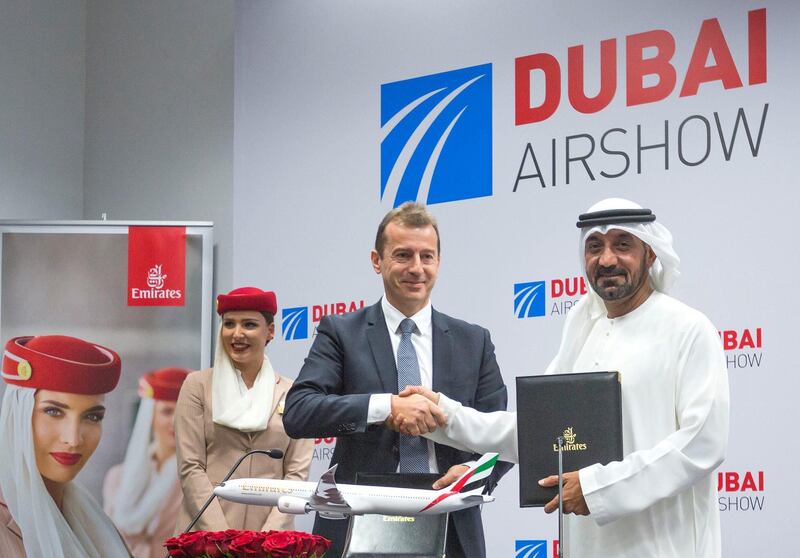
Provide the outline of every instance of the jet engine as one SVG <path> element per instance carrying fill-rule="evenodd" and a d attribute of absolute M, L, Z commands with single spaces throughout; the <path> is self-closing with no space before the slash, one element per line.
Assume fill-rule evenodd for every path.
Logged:
<path fill-rule="evenodd" d="M 287 514 L 307 514 L 311 510 L 309 503 L 304 499 L 292 496 L 281 496 L 278 500 L 278 508 L 280 512 Z"/>

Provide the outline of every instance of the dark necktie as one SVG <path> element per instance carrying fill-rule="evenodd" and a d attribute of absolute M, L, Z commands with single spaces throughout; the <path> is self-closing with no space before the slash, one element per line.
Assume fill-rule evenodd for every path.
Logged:
<path fill-rule="evenodd" d="M 421 385 L 421 380 L 418 359 L 411 338 L 415 325 L 413 320 L 406 318 L 400 323 L 401 339 L 397 351 L 398 391 L 409 385 Z M 429 472 L 427 439 L 420 437 L 407 436 L 400 434 L 400 458 L 399 473 L 425 473 Z"/>

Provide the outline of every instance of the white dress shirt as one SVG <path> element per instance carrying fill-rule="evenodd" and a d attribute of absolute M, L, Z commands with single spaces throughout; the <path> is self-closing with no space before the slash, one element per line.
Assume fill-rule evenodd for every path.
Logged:
<path fill-rule="evenodd" d="M 421 385 L 432 390 L 432 308 L 429 300 L 425 306 L 410 318 L 416 324 L 411 336 L 411 341 L 417 356 L 419 366 Z M 381 305 L 390 339 L 395 363 L 397 359 L 397 351 L 402 335 L 399 324 L 406 318 L 404 314 L 390 304 L 384 294 L 381 300 Z M 391 413 L 391 398 L 393 394 L 372 394 L 369 401 L 368 424 L 376 424 L 384 422 Z M 428 439 L 429 470 L 434 473 L 438 472 L 433 442 Z"/>

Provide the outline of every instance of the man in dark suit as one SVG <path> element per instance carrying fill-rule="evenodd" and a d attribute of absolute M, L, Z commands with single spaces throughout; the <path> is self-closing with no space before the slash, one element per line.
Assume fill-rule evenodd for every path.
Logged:
<path fill-rule="evenodd" d="M 505 410 L 508 396 L 495 357 L 488 330 L 432 310 L 429 297 L 438 276 L 440 244 L 437 222 L 421 204 L 407 203 L 389 212 L 380 224 L 371 258 L 374 270 L 383 277 L 385 295 L 378 303 L 350 314 L 324 317 L 318 325 L 317 335 L 298 377 L 287 396 L 283 426 L 291 437 L 338 437 L 331 464 L 338 464 L 337 481 L 352 484 L 357 472 L 420 472 L 447 473 L 449 479 L 466 470 L 462 464 L 476 456 L 418 438 L 402 436 L 390 428 L 402 421 L 424 434 L 445 420 L 440 410 L 423 396 L 398 397 L 398 390 L 416 381 L 482 412 Z M 473 507 L 452 514 L 448 526 L 447 557 L 484 558 L 485 546 L 479 508 Z M 335 541 L 330 556 L 341 556 L 348 522 L 317 517 L 313 531 Z M 488 485 L 490 491 L 511 465 L 498 464 Z"/>

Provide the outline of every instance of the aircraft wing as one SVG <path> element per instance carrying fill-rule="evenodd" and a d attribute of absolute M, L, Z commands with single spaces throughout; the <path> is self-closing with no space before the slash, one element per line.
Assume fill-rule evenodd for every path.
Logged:
<path fill-rule="evenodd" d="M 478 502 L 482 503 L 485 501 L 483 495 L 475 494 L 473 495 L 467 495 L 462 498 L 463 503 L 469 503 Z"/>
<path fill-rule="evenodd" d="M 322 508 L 329 512 L 345 514 L 352 513 L 352 509 L 339 490 L 336 485 L 335 478 L 335 472 L 338 465 L 334 465 L 321 476 L 316 488 L 309 501 L 312 507 L 316 509 Z"/>

